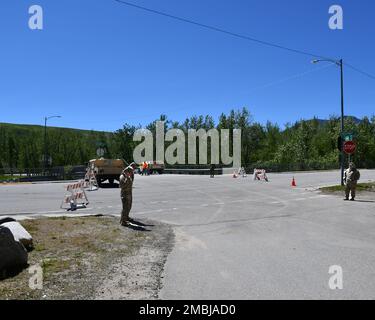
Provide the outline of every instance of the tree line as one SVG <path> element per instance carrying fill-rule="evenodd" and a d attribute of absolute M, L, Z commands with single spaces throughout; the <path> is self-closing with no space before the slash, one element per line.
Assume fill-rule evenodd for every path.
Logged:
<path fill-rule="evenodd" d="M 44 134 L 44 126 L 39 126 L 4 124 L 0 124 L 0 169 L 4 172 L 8 172 L 27 169 L 42 168 L 44 164 L 45 145 Z M 62 128 L 48 127 L 46 143 L 47 147 L 47 159 L 51 158 L 50 166 L 64 166 L 84 164 L 89 160 L 96 157 L 96 151 L 98 147 L 103 145 L 112 148 L 113 133 L 102 132 L 81 130 Z"/>
<path fill-rule="evenodd" d="M 165 121 L 165 131 L 174 128 L 186 132 L 190 129 L 200 129 L 209 130 L 214 128 L 219 129 L 242 129 L 242 164 L 248 168 L 258 167 L 274 171 L 299 170 L 335 169 L 339 167 L 339 153 L 337 149 L 337 140 L 340 134 L 340 117 L 332 116 L 327 120 L 320 120 L 316 118 L 309 120 L 301 120 L 292 124 L 288 123 L 282 128 L 271 122 L 264 124 L 255 121 L 248 109 L 244 108 L 240 110 L 232 110 L 227 114 L 222 113 L 217 121 L 210 115 L 191 116 L 182 122 L 175 121 L 168 119 L 166 115 L 161 115 L 158 120 Z M 133 135 L 141 126 L 125 124 L 122 128 L 114 132 L 103 132 L 49 127 L 47 133 L 47 149 L 52 161 L 51 166 L 83 165 L 93 158 L 97 158 L 97 150 L 100 146 L 105 152 L 104 157 L 111 158 L 122 158 L 128 162 L 132 161 L 133 150 L 139 142 L 133 142 Z M 44 156 L 44 126 L 35 126 L 0 124 L 0 170 L 7 171 L 14 169 L 38 168 L 43 165 L 42 161 Z M 354 134 L 358 147 L 356 152 L 352 159 L 359 167 L 368 168 L 375 168 L 375 116 L 371 118 L 365 117 L 359 120 L 353 117 L 345 117 L 345 131 Z M 145 127 L 155 133 L 155 121 Z"/>

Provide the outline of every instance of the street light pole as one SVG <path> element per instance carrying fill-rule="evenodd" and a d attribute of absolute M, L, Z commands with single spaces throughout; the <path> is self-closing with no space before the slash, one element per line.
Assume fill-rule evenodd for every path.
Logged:
<path fill-rule="evenodd" d="M 344 81 L 343 66 L 343 62 L 342 58 L 339 62 L 340 66 L 341 82 L 341 136 L 343 136 L 344 130 Z M 344 186 L 344 153 L 343 146 L 341 146 L 341 185 Z"/>
<path fill-rule="evenodd" d="M 43 119 L 45 120 L 44 133 L 44 150 L 43 167 L 43 175 L 47 174 L 46 173 L 47 163 L 47 141 L 46 143 L 47 135 L 47 122 L 48 118 L 46 117 Z"/>
<path fill-rule="evenodd" d="M 344 82 L 343 63 L 343 59 L 337 60 L 326 59 L 322 59 L 320 60 L 314 60 L 311 62 L 316 63 L 324 61 L 325 61 L 333 63 L 340 67 L 340 73 L 341 81 L 340 79 L 341 89 L 341 124 L 340 133 L 342 138 L 345 129 L 344 126 Z M 342 187 L 344 184 L 344 172 L 345 168 L 344 167 L 345 163 L 344 158 L 345 156 L 343 148 L 343 145 L 341 145 L 341 156 L 340 171 L 341 177 L 340 179 Z"/>
<path fill-rule="evenodd" d="M 61 118 L 61 116 L 49 116 L 51 117 L 46 117 L 44 118 L 45 122 L 44 131 L 44 149 L 43 174 L 45 175 L 48 164 L 47 153 L 48 155 L 47 140 L 47 122 L 49 119 L 56 118 Z"/>

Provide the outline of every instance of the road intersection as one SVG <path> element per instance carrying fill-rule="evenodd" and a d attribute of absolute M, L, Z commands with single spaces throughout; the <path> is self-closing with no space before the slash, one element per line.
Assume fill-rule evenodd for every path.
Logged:
<path fill-rule="evenodd" d="M 319 186 L 338 184 L 339 171 L 319 172 L 268 174 L 270 183 L 253 181 L 251 177 L 235 179 L 228 175 L 220 176 L 211 179 L 206 176 L 173 176 L 168 175 L 144 177 L 136 176 L 134 187 L 134 204 L 131 215 L 137 219 L 145 218 L 160 221 L 172 225 L 175 233 L 175 244 L 165 266 L 163 284 L 160 297 L 166 299 L 341 299 L 355 298 L 375 299 L 375 199 L 358 197 L 358 202 L 344 202 L 341 196 L 322 194 L 317 190 Z M 85 215 L 101 214 L 120 216 L 121 204 L 118 189 L 102 189 L 87 193 L 90 203 L 88 208 L 71 213 L 59 209 L 64 193 L 64 183 L 41 183 L 35 184 L 0 186 L 0 194 L 2 206 L 0 215 L 13 216 L 19 219 L 38 216 Z M 331 265 L 341 266 L 344 274 L 344 289 L 332 291 L 328 286 L 330 275 L 328 271 Z M 362 170 L 362 182 L 375 181 L 375 171 Z M 295 189 L 290 186 L 293 175 L 298 183 Z"/>

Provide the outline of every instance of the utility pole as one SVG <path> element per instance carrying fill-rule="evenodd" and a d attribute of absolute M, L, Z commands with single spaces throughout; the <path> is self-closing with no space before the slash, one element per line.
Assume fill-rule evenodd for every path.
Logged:
<path fill-rule="evenodd" d="M 48 155 L 47 138 L 47 122 L 49 119 L 56 118 L 61 118 L 61 116 L 49 116 L 51 117 L 46 117 L 44 118 L 45 122 L 44 131 L 44 151 L 43 168 L 43 172 L 44 176 L 46 174 L 46 170 L 48 166 Z"/>
<path fill-rule="evenodd" d="M 44 150 L 43 167 L 43 175 L 47 174 L 46 173 L 47 163 L 47 122 L 48 118 L 46 117 L 43 119 L 45 120 L 44 133 Z"/>
<path fill-rule="evenodd" d="M 344 83 L 343 64 L 343 60 L 342 58 L 339 62 L 340 67 L 341 81 L 341 136 L 343 136 L 344 130 Z M 345 163 L 344 160 L 345 156 L 343 148 L 343 146 L 341 146 L 341 185 L 344 186 L 344 167 Z"/>
<path fill-rule="evenodd" d="M 325 59 L 322 59 L 318 60 L 313 60 L 312 63 L 318 63 L 324 61 L 333 63 L 340 67 L 341 87 L 341 125 L 340 132 L 341 138 L 343 138 L 343 134 L 345 130 L 344 125 L 344 80 L 343 63 L 343 59 L 337 60 Z M 343 140 L 341 140 L 341 154 L 340 173 L 341 177 L 340 178 L 341 184 L 343 187 L 344 183 L 344 178 L 345 154 L 343 148 Z"/>

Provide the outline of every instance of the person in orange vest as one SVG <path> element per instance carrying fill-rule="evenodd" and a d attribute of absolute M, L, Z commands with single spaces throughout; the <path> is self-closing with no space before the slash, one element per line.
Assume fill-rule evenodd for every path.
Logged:
<path fill-rule="evenodd" d="M 142 177 L 144 173 L 143 170 L 143 163 L 141 163 L 139 167 L 139 173 Z"/>
<path fill-rule="evenodd" d="M 148 163 L 145 161 L 143 165 L 143 172 L 147 177 L 148 173 Z"/>

